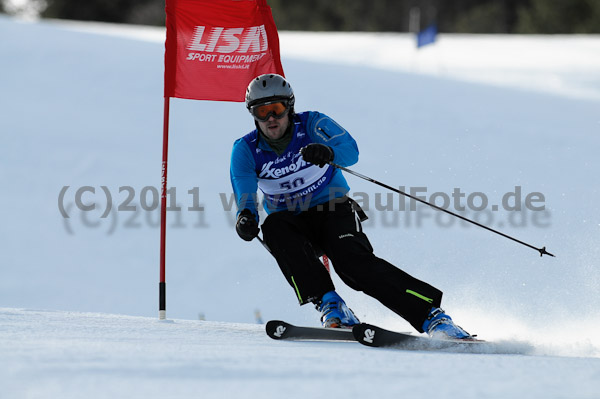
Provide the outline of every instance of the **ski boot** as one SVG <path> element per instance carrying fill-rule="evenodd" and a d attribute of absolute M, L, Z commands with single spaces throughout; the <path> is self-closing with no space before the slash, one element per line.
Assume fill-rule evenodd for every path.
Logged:
<path fill-rule="evenodd" d="M 423 325 L 423 329 L 431 338 L 442 339 L 458 339 L 473 340 L 476 338 L 455 324 L 449 316 L 440 308 L 432 308 L 428 316 Z"/>
<path fill-rule="evenodd" d="M 354 314 L 351 309 L 349 309 L 342 298 L 334 291 L 331 291 L 324 294 L 320 302 L 315 305 L 316 309 L 321 312 L 321 322 L 323 327 L 328 328 L 350 328 L 355 325 L 361 323 Z"/>

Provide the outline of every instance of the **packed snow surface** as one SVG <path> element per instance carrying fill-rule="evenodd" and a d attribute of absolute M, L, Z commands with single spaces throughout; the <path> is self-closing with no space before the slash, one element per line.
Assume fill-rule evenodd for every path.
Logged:
<path fill-rule="evenodd" d="M 599 362 L 597 358 L 544 356 L 484 355 L 429 352 L 408 352 L 367 348 L 357 343 L 285 342 L 270 340 L 261 325 L 187 320 L 159 321 L 155 318 L 104 314 L 0 308 L 2 338 L 0 342 L 3 396 L 7 398 L 191 398 L 226 398 L 331 397 L 331 389 L 343 387 L 345 397 L 408 397 L 420 392 L 432 391 L 441 397 L 492 398 L 597 398 Z"/>
<path fill-rule="evenodd" d="M 465 215 L 557 255 L 554 259 L 479 228 L 451 219 L 424 207 L 402 210 L 400 198 L 353 176 L 347 176 L 355 199 L 361 200 L 371 218 L 364 226 L 378 255 L 444 291 L 443 307 L 466 331 L 527 353 L 522 355 L 415 352 L 370 349 L 355 343 L 276 342 L 265 336 L 262 321 L 279 318 L 297 324 L 318 326 L 318 313 L 310 306 L 300 307 L 273 260 L 258 242 L 244 243 L 234 232 L 228 161 L 233 141 L 254 128 L 244 104 L 171 100 L 168 184 L 180 209 L 169 211 L 167 239 L 167 321 L 158 321 L 159 216 L 152 197 L 160 182 L 162 141 L 164 29 L 62 21 L 24 22 L 0 16 L 0 78 L 1 184 L 0 377 L 3 398 L 115 398 L 346 397 L 599 398 L 600 386 L 600 204 L 598 172 L 600 168 L 600 38 L 596 36 L 529 36 L 441 35 L 436 43 L 416 51 L 413 37 L 397 34 L 280 32 L 283 69 L 295 89 L 298 110 L 319 110 L 334 118 L 356 138 L 362 155 L 352 170 L 441 202 L 459 188 Z M 412 328 L 376 301 L 344 286 L 334 274 L 337 289 L 361 320 L 402 332 Z M 512 211 L 519 196 L 522 211 Z M 472 210 L 488 201 L 482 212 Z"/>

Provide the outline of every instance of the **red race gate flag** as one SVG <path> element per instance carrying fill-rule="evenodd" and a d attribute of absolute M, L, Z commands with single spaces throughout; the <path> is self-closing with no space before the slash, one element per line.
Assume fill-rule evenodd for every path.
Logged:
<path fill-rule="evenodd" d="M 278 34 L 269 7 L 265 0 L 166 0 L 165 82 L 161 190 L 160 260 L 159 301 L 159 319 L 166 319 L 166 228 L 168 141 L 170 97 L 200 100 L 233 101 L 244 101 L 246 87 L 252 79 L 259 75 L 267 73 L 284 74 L 280 59 Z"/>
<path fill-rule="evenodd" d="M 165 97 L 174 97 L 201 100 L 234 101 L 244 101 L 245 90 L 250 81 L 256 76 L 267 73 L 284 74 L 280 59 L 278 35 L 271 11 L 265 0 L 166 0 L 166 20 L 167 32 L 165 62 Z"/>

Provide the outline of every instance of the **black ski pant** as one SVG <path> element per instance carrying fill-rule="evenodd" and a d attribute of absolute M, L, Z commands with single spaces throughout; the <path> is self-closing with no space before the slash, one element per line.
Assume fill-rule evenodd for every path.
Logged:
<path fill-rule="evenodd" d="M 276 212 L 269 215 L 262 226 L 264 240 L 271 251 L 288 282 L 294 290 L 301 305 L 309 302 L 318 303 L 325 293 L 335 289 L 332 279 L 318 257 L 321 251 L 332 261 L 333 268 L 345 284 L 374 298 L 409 322 L 418 332 L 423 332 L 422 326 L 431 308 L 441 306 L 442 292 L 436 288 L 415 278 L 386 261 L 374 255 L 372 246 L 363 231 L 360 222 L 350 199 L 345 197 L 326 204 L 320 205 L 298 213 L 287 211 Z"/>

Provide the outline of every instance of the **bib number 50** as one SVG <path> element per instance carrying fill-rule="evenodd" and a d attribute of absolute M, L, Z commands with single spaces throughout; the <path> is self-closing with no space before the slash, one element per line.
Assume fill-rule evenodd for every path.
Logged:
<path fill-rule="evenodd" d="M 299 177 L 295 179 L 290 181 L 287 181 L 280 183 L 280 188 L 283 189 L 287 190 L 291 190 L 298 187 L 303 185 L 305 182 L 303 178 Z"/>

